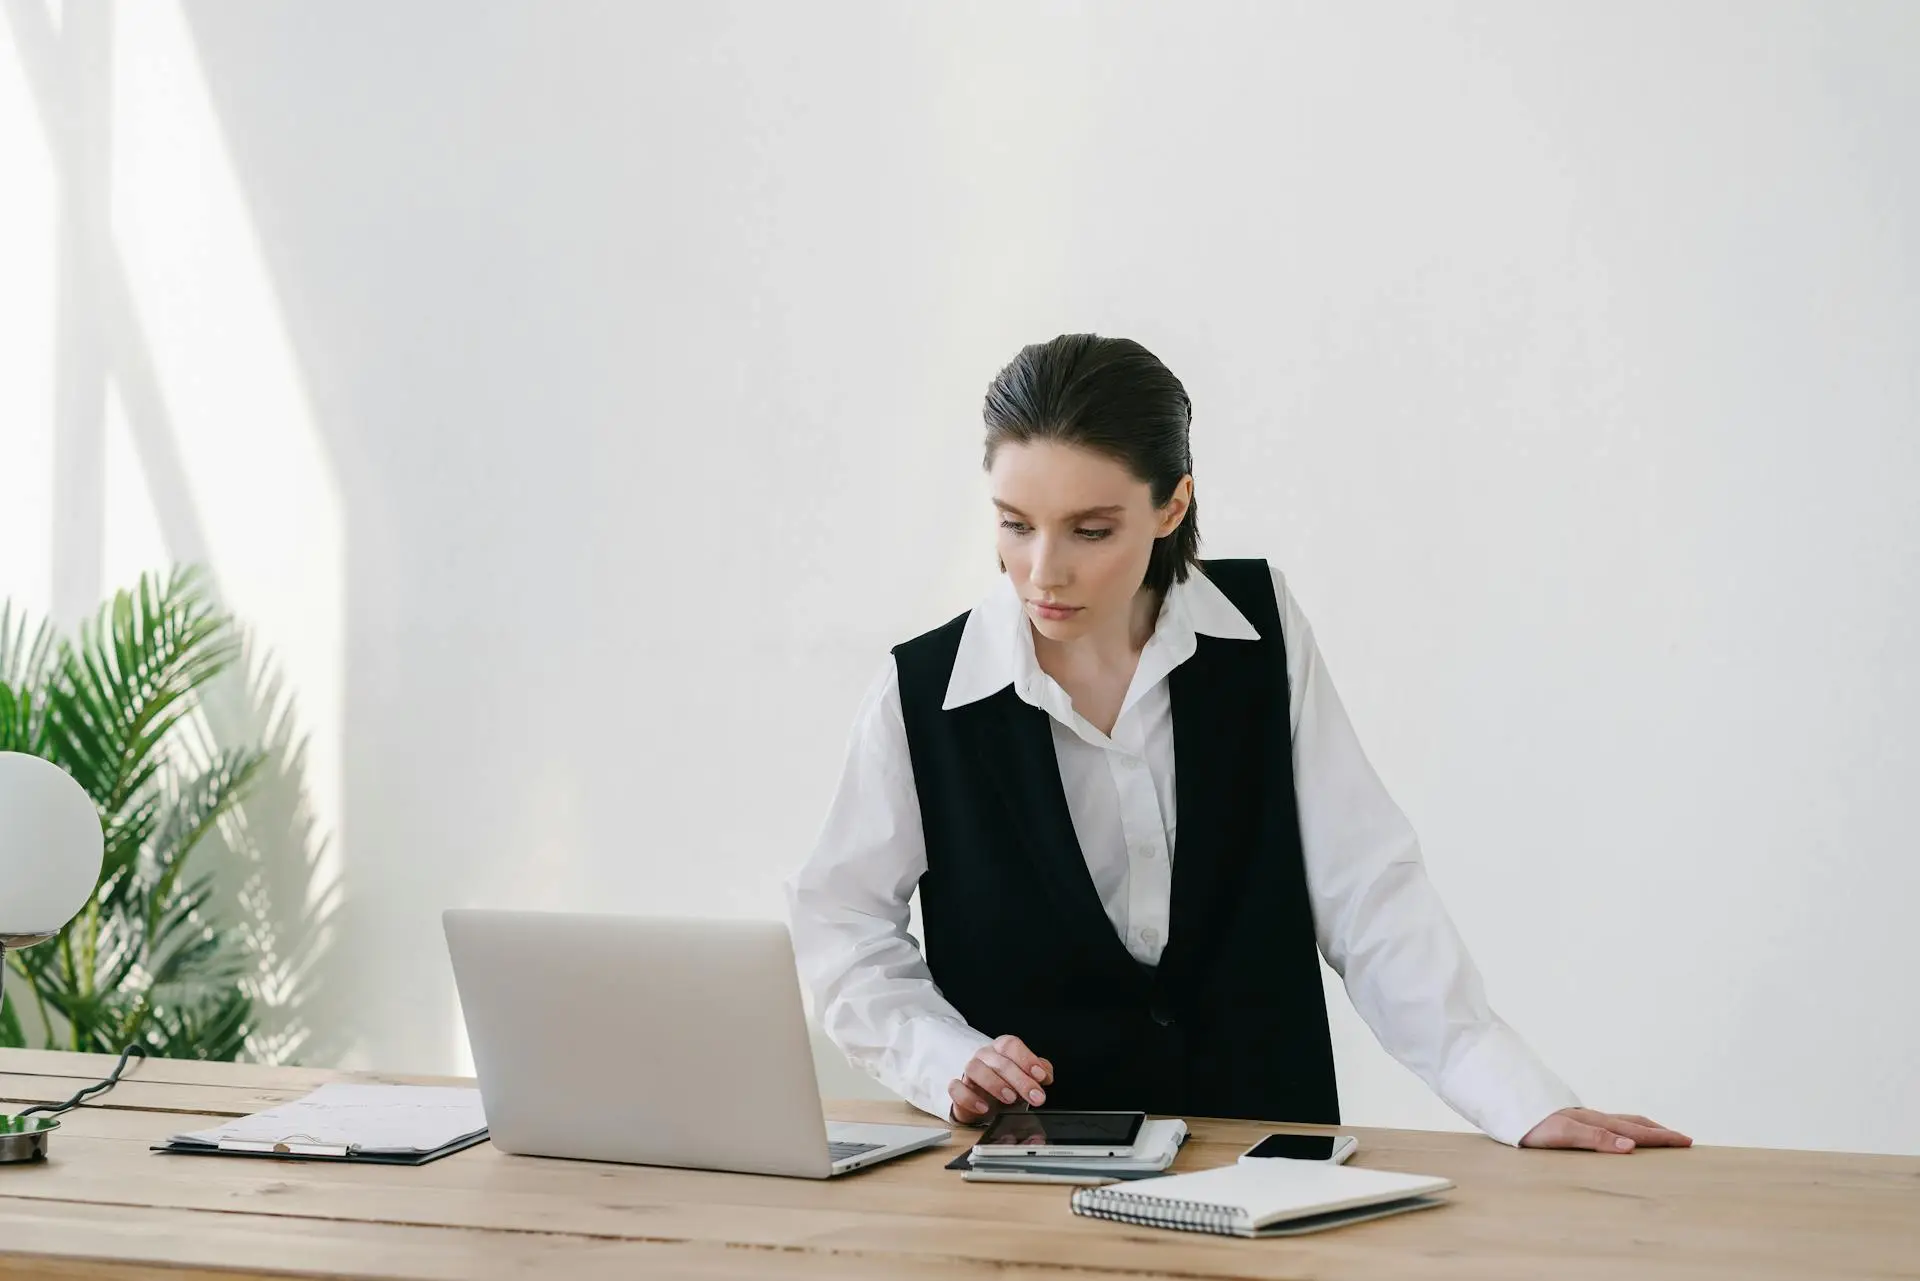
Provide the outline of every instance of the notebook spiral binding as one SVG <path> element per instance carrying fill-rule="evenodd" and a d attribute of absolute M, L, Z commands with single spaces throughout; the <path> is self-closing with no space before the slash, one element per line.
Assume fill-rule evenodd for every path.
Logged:
<path fill-rule="evenodd" d="M 1245 1213 L 1237 1207 L 1214 1203 L 1194 1202 L 1171 1203 L 1111 1188 L 1101 1187 L 1078 1189 L 1071 1197 L 1071 1207 L 1077 1214 L 1133 1224 L 1220 1234 L 1229 1233 L 1245 1221 Z"/>

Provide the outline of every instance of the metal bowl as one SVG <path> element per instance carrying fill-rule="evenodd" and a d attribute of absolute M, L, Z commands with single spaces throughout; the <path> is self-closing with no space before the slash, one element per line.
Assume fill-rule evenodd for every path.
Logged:
<path fill-rule="evenodd" d="M 15 1117 L 0 1115 L 0 1164 L 17 1163 L 43 1159 L 46 1154 L 49 1134 L 61 1125 L 57 1119 L 43 1116 Z"/>

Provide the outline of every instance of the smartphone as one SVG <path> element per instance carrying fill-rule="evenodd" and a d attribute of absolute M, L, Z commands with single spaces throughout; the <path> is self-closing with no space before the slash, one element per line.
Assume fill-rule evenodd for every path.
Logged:
<path fill-rule="evenodd" d="M 1008 1111 L 997 1116 L 970 1152 L 975 1161 L 1064 1157 L 1108 1157 L 1129 1155 L 1145 1123 L 1145 1112 L 1083 1111 Z"/>
<path fill-rule="evenodd" d="M 1286 1159 L 1341 1164 L 1357 1150 L 1357 1137 L 1352 1135 L 1308 1135 L 1275 1133 L 1269 1135 L 1240 1155 L 1240 1162 L 1270 1159 Z"/>

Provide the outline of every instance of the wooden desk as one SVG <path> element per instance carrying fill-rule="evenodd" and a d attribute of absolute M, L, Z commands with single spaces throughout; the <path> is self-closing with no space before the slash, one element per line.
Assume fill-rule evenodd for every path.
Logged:
<path fill-rule="evenodd" d="M 1920 1158 L 1710 1148 L 1616 1156 L 1515 1151 L 1473 1135 L 1362 1129 L 1357 1165 L 1448 1175 L 1459 1185 L 1446 1208 L 1297 1239 L 1250 1241 L 1127 1227 L 1071 1215 L 1066 1187 L 965 1183 L 942 1167 L 952 1148 L 909 1156 L 841 1179 L 814 1181 L 506 1157 L 487 1144 L 418 1168 L 154 1155 L 146 1146 L 168 1133 L 284 1102 L 329 1079 L 377 1079 L 316 1070 L 148 1061 L 109 1094 L 64 1118 L 45 1164 L 0 1167 L 0 1278 L 138 1278 L 144 1281 L 307 1275 L 397 1278 L 488 1278 L 540 1271 L 563 1278 L 964 1278 L 988 1273 L 1006 1281 L 1069 1281 L 1078 1274 L 1265 1277 L 1650 1278 L 1920 1277 Z M 112 1068 L 108 1057 L 0 1050 L 0 1102 L 60 1100 Z M 1267 1126 L 1199 1121 L 1177 1169 L 1227 1163 Z M 843 1103 L 828 1109 L 844 1119 L 910 1120 L 905 1104 Z"/>

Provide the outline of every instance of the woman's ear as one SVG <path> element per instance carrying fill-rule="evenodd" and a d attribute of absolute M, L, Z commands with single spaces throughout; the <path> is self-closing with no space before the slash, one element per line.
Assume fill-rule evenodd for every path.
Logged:
<path fill-rule="evenodd" d="M 1160 538 L 1168 536 L 1180 526 L 1192 502 L 1193 494 L 1193 477 L 1189 474 L 1181 478 L 1167 502 L 1158 509 L 1160 517 L 1155 537 Z"/>

